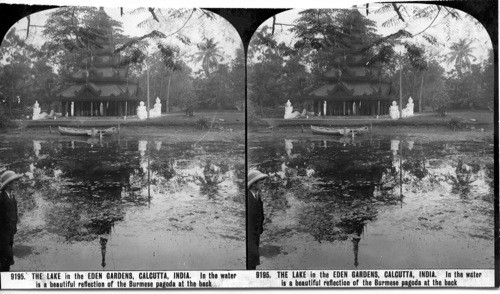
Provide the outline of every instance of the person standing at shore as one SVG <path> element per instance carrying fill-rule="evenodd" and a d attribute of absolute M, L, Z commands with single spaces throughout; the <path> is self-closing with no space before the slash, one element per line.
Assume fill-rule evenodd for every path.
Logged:
<path fill-rule="evenodd" d="M 23 176 L 9 170 L 4 172 L 0 177 L 0 232 L 0 271 L 4 272 L 10 270 L 10 266 L 14 264 L 13 245 L 14 236 L 17 231 L 18 213 L 17 202 L 12 192 L 13 188 L 13 182 L 14 182 Z"/>
<path fill-rule="evenodd" d="M 260 257 L 259 250 L 260 236 L 263 231 L 264 214 L 262 198 L 261 197 L 263 180 L 269 176 L 255 169 L 249 171 L 247 178 L 248 182 L 247 187 L 247 270 L 255 270 L 258 264 L 260 266 Z"/>

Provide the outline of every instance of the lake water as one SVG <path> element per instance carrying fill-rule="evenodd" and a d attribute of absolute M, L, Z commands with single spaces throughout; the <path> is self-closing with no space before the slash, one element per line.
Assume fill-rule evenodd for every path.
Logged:
<path fill-rule="evenodd" d="M 1 141 L 0 146 L 0 164 L 27 176 L 19 183 L 20 189 L 14 192 L 18 202 L 20 219 L 14 241 L 15 264 L 10 268 L 14 271 L 33 270 L 123 270 L 245 269 L 245 182 L 244 160 L 245 148 L 243 142 L 193 142 L 169 144 L 169 142 L 107 139 L 103 140 L 67 139 L 45 141 L 27 140 Z"/>
<path fill-rule="evenodd" d="M 386 269 L 413 268 L 494 268 L 494 163 L 492 142 L 421 142 L 408 138 L 365 136 L 353 138 L 334 138 L 298 140 L 292 138 L 279 140 L 252 139 L 249 143 L 248 159 L 251 166 L 270 174 L 270 178 L 266 180 L 264 197 L 266 220 L 261 240 L 261 269 L 345 269 L 382 268 Z"/>

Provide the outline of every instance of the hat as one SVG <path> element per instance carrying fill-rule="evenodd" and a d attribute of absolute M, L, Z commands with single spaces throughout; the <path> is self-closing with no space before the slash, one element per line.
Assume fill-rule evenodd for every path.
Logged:
<path fill-rule="evenodd" d="M 1 187 L 0 185 L 0 190 L 2 190 L 10 183 L 22 177 L 24 175 L 17 174 L 13 171 L 10 170 L 6 171 L 0 176 Z"/>
<path fill-rule="evenodd" d="M 254 170 L 250 170 L 247 177 L 248 180 L 247 187 L 249 187 L 254 183 L 258 181 L 267 177 L 268 177 L 268 175 L 260 172 L 260 171 L 253 169 Z"/>

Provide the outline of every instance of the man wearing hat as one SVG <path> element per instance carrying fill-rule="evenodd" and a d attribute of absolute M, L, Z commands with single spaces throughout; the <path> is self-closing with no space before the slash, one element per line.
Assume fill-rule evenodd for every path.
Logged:
<path fill-rule="evenodd" d="M 17 231 L 18 214 L 17 211 L 17 202 L 12 193 L 12 183 L 23 176 L 18 174 L 10 170 L 4 172 L 0 177 L 0 252 L 0 271 L 9 271 L 12 264 L 14 264 L 13 251 L 13 242 L 14 236 Z"/>
<path fill-rule="evenodd" d="M 256 269 L 256 266 L 260 264 L 259 244 L 261 235 L 263 231 L 264 212 L 263 211 L 263 203 L 261 198 L 262 182 L 268 175 L 260 172 L 260 171 L 254 169 L 249 171 L 247 178 L 248 182 L 247 187 L 247 269 L 252 270 Z"/>

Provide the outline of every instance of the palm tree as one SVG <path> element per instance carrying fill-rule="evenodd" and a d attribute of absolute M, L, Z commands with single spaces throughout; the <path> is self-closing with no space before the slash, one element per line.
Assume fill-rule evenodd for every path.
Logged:
<path fill-rule="evenodd" d="M 454 63 L 458 74 L 460 77 L 462 74 L 462 69 L 470 69 L 471 65 L 471 58 L 474 62 L 477 58 L 471 52 L 476 48 L 470 46 L 472 42 L 465 39 L 461 39 L 457 42 L 452 44 L 450 48 L 452 50 L 447 55 L 446 59 L 447 63 Z"/>
<path fill-rule="evenodd" d="M 202 67 L 204 71 L 206 76 L 208 77 L 210 73 L 210 70 L 218 67 L 219 61 L 222 61 L 224 58 L 222 54 L 221 47 L 218 47 L 218 42 L 215 42 L 212 37 L 209 39 L 205 39 L 205 42 L 197 45 L 199 52 L 195 53 L 195 62 L 202 62 Z"/>

